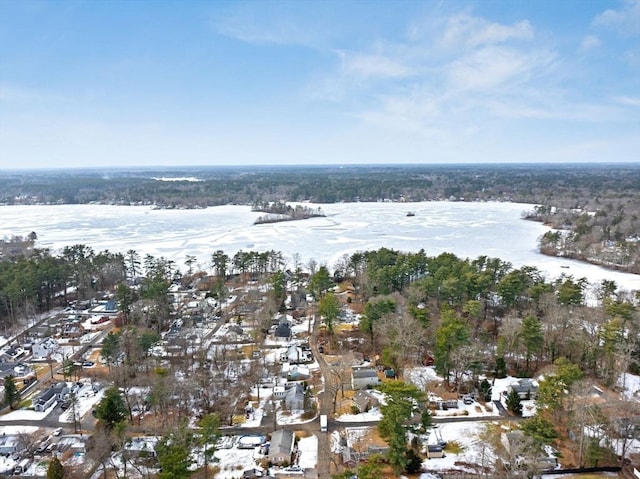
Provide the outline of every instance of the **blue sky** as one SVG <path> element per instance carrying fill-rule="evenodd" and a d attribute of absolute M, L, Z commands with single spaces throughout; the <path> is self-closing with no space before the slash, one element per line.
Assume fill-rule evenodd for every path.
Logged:
<path fill-rule="evenodd" d="M 0 168 L 279 164 L 566 162 L 637 162 L 640 158 L 640 0 L 432 1 L 177 1 L 146 0 L 82 1 L 0 1 Z"/>

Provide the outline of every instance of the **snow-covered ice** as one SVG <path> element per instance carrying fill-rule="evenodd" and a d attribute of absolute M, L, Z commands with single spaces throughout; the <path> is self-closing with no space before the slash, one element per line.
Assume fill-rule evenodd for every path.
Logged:
<path fill-rule="evenodd" d="M 443 201 L 415 203 L 347 203 L 321 205 L 327 217 L 299 221 L 252 225 L 259 214 L 251 212 L 249 206 L 228 205 L 196 210 L 155 210 L 145 206 L 79 205 L 38 205 L 0 206 L 4 235 L 24 235 L 36 230 L 38 237 L 38 247 L 56 250 L 81 242 L 99 251 L 106 249 L 124 253 L 132 248 L 142 255 L 164 256 L 181 264 L 187 255 L 194 255 L 203 266 L 209 264 L 211 251 L 221 249 L 231 256 L 240 250 L 281 251 L 290 259 L 297 252 L 305 265 L 310 258 L 333 266 L 345 254 L 387 247 L 405 251 L 425 250 L 428 256 L 450 251 L 460 257 L 474 258 L 480 255 L 498 257 L 519 267 L 525 264 L 535 266 L 550 277 L 556 277 L 563 273 L 586 278 L 592 283 L 608 279 L 629 290 L 640 290 L 640 277 L 562 258 L 544 256 L 537 252 L 537 239 L 549 229 L 543 224 L 519 219 L 522 212 L 531 209 L 533 205 L 510 203 L 472 203 Z M 416 212 L 415 217 L 406 217 L 407 209 Z M 469 241 L 469 229 L 473 228 L 473 241 Z"/>

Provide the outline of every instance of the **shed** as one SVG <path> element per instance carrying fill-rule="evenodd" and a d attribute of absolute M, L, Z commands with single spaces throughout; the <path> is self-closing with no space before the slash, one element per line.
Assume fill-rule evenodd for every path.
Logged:
<path fill-rule="evenodd" d="M 443 458 L 445 454 L 444 455 L 444 450 L 442 446 L 438 445 L 433 445 L 431 444 L 427 446 L 427 457 L 428 459 L 437 458 Z"/>

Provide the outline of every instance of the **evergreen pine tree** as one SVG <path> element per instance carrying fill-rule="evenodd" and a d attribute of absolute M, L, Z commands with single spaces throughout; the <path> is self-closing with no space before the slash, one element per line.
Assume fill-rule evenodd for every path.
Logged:
<path fill-rule="evenodd" d="M 64 479 L 65 475 L 64 467 L 56 456 L 51 461 L 48 468 L 47 473 L 47 479 Z"/>
<path fill-rule="evenodd" d="M 522 416 L 522 405 L 520 397 L 516 391 L 511 390 L 508 396 L 506 401 L 507 409 L 514 414 L 518 416 Z"/>
<path fill-rule="evenodd" d="M 7 375 L 4 380 L 4 402 L 5 406 L 9 406 L 11 410 L 14 409 L 15 405 L 20 399 L 20 394 L 15 383 L 15 378 L 11 375 Z"/>

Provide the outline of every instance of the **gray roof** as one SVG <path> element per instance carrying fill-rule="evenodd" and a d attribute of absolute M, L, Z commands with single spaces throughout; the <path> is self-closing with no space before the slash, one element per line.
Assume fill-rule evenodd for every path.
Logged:
<path fill-rule="evenodd" d="M 281 429 L 273 432 L 271 439 L 269 451 L 269 455 L 279 454 L 281 453 L 286 454 L 290 454 L 293 449 L 294 440 L 294 436 L 293 432 L 285 429 Z"/>
<path fill-rule="evenodd" d="M 291 328 L 288 322 L 284 321 L 277 326 L 277 327 L 275 331 L 274 336 L 279 337 L 290 337 L 291 335 Z"/>
<path fill-rule="evenodd" d="M 303 399 L 304 397 L 304 388 L 302 384 L 296 383 L 296 384 L 286 390 L 286 395 L 287 399 L 296 399 L 294 398 Z"/>
<path fill-rule="evenodd" d="M 364 368 L 360 369 L 353 369 L 352 374 L 353 378 L 363 378 L 376 377 L 377 379 L 377 373 L 375 369 L 369 368 Z"/>

